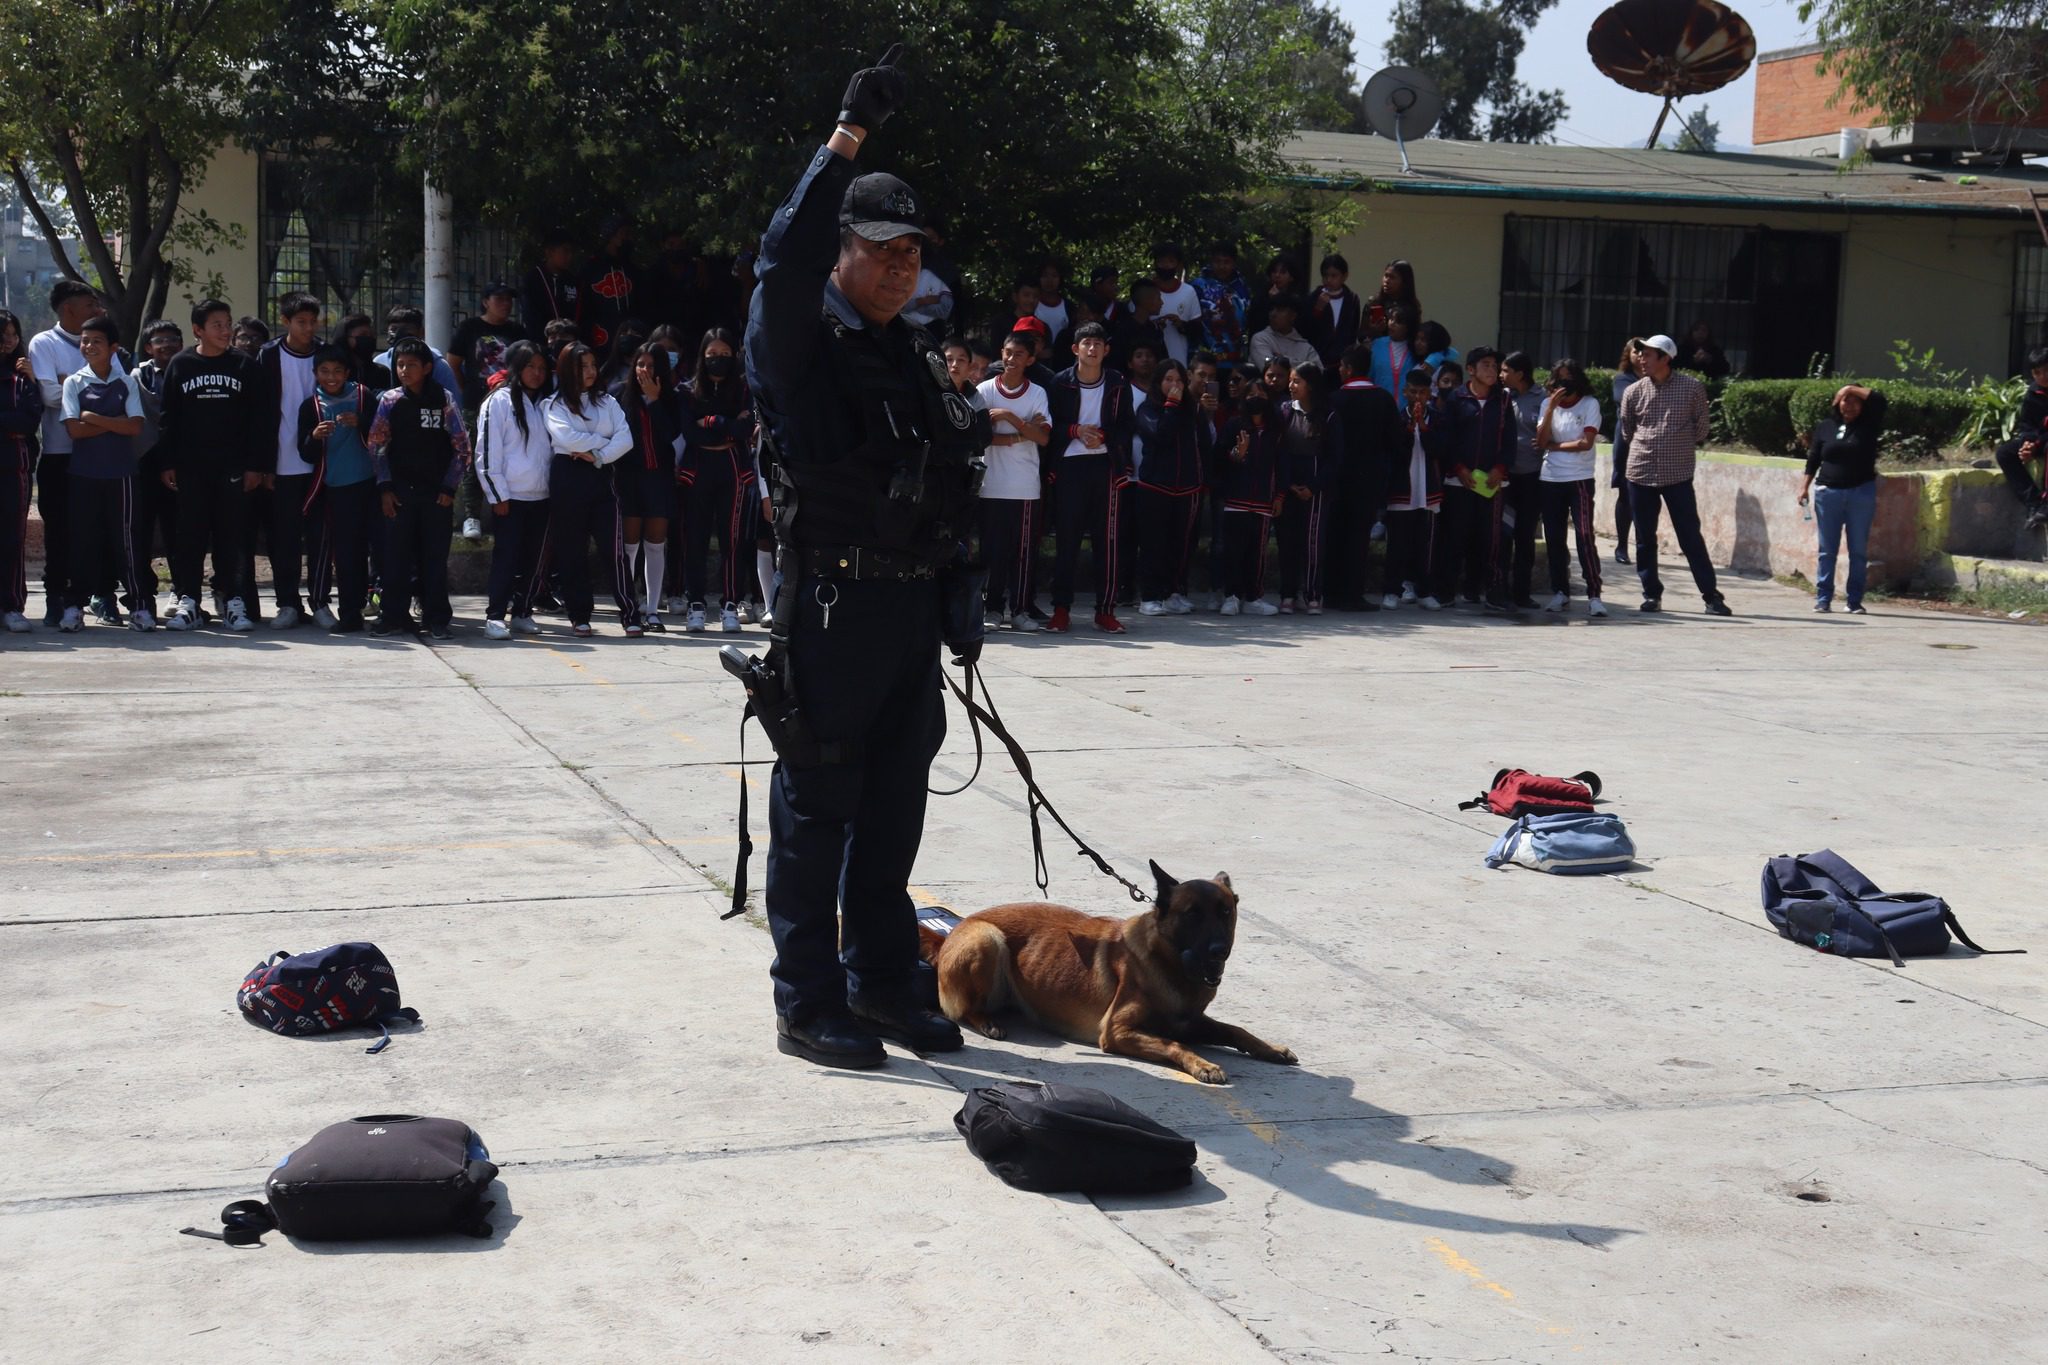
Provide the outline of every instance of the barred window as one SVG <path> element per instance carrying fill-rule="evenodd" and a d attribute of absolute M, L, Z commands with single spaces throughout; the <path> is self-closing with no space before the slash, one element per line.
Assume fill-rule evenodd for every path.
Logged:
<path fill-rule="evenodd" d="M 2015 267 L 2012 313 L 2013 319 L 2010 364 L 2010 374 L 2025 373 L 2025 354 L 2030 348 L 2048 344 L 2048 244 L 2034 236 L 2023 236 L 2018 239 Z"/>
<path fill-rule="evenodd" d="M 1825 290 L 1832 297 L 1836 244 L 1825 234 L 1779 234 L 1752 227 L 1512 216 L 1505 220 L 1500 311 L 1501 340 L 1507 348 L 1528 350 L 1542 362 L 1568 354 L 1592 365 L 1610 365 L 1628 338 L 1663 333 L 1682 340 L 1696 323 L 1706 322 L 1736 373 L 1765 374 L 1806 360 L 1760 354 L 1759 284 L 1787 246 L 1819 246 L 1826 273 Z M 1832 307 L 1828 307 L 1822 351 L 1832 348 Z"/>
<path fill-rule="evenodd" d="M 386 310 L 401 303 L 417 306 L 424 302 L 421 189 L 414 183 L 400 196 L 376 171 L 343 162 L 267 155 L 262 159 L 259 228 L 259 275 L 267 308 L 288 291 L 305 291 L 322 301 L 322 327 L 331 327 L 346 313 L 361 311 L 373 318 L 381 337 Z M 480 310 L 483 289 L 494 279 L 517 280 L 519 252 L 511 234 L 460 220 L 456 225 L 453 294 L 457 320 Z"/>

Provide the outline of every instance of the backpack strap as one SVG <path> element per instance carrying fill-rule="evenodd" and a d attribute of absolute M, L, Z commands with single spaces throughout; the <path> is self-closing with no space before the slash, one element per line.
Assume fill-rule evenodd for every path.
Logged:
<path fill-rule="evenodd" d="M 1870 926 L 1890 956 L 1895 967 L 1903 968 L 1905 963 L 1883 926 L 1856 901 L 1851 899 L 1837 901 L 1863 918 Z"/>
<path fill-rule="evenodd" d="M 391 1039 L 385 1024 L 393 1020 L 417 1024 L 421 1022 L 419 1012 L 409 1006 L 388 1013 L 375 1020 L 368 1021 L 368 1026 L 377 1028 L 381 1036 L 378 1041 L 365 1049 L 366 1053 L 374 1055 L 383 1051 L 389 1044 Z"/>
<path fill-rule="evenodd" d="M 1572 781 L 1580 782 L 1588 787 L 1592 797 L 1597 798 L 1600 794 L 1602 787 L 1601 781 L 1597 774 L 1589 770 L 1573 775 Z"/>
<path fill-rule="evenodd" d="M 2026 954 L 2026 949 L 1988 950 L 1982 948 L 1968 937 L 1950 909 L 1944 903 L 1943 921 L 1954 937 L 1966 947 L 1977 953 L 1987 955 Z"/>
<path fill-rule="evenodd" d="M 277 1229 L 278 1225 L 274 1214 L 266 1202 L 254 1200 L 242 1200 L 229 1203 L 221 1212 L 222 1231 L 218 1232 L 190 1226 L 180 1229 L 181 1234 L 221 1241 L 232 1246 L 260 1245 L 263 1233 Z"/>

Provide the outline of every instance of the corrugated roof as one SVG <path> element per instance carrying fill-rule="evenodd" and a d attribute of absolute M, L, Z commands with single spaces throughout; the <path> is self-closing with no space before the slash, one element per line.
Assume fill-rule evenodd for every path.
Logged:
<path fill-rule="evenodd" d="M 1550 200 L 1684 204 L 2032 218 L 2031 190 L 2048 191 L 2048 172 L 2025 169 L 1978 170 L 1875 162 L 1844 172 L 1833 159 L 1422 139 L 1408 144 L 1414 175 L 1403 175 L 1395 142 L 1368 135 L 1302 132 L 1292 138 L 1283 153 L 1301 168 L 1302 181 L 1329 186 L 1360 186 L 1383 192 Z"/>

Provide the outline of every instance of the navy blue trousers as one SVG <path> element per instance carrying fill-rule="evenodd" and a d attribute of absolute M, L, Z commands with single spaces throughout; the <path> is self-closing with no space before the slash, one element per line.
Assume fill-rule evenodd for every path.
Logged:
<path fill-rule="evenodd" d="M 918 955 L 915 909 L 907 886 L 923 832 L 930 767 L 946 732 L 939 668 L 941 597 L 937 583 L 835 582 L 807 579 L 798 584 L 790 650 L 797 698 L 818 741 L 858 745 L 857 762 L 798 768 L 777 762 L 771 780 L 765 907 L 777 954 L 771 968 L 777 1012 L 801 1023 L 845 1010 L 849 992 L 882 1001 L 907 991 Z"/>

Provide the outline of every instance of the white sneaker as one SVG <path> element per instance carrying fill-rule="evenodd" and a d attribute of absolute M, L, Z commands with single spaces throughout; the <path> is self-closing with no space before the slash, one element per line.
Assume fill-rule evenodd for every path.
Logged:
<path fill-rule="evenodd" d="M 1256 598 L 1242 603 L 1242 610 L 1245 615 L 1272 616 L 1280 614 L 1281 609 L 1266 601 L 1262 598 Z"/>
<path fill-rule="evenodd" d="M 297 627 L 303 618 L 299 610 L 291 606 L 286 606 L 277 610 L 270 622 L 270 628 L 274 630 L 283 630 Z"/>
<path fill-rule="evenodd" d="M 1414 583 L 1404 581 L 1399 601 L 1403 604 L 1412 604 L 1420 601 Z"/>
<path fill-rule="evenodd" d="M 1160 616 L 1168 613 L 1168 608 L 1163 602 L 1156 600 L 1142 601 L 1139 607 L 1139 614 L 1146 616 Z"/>
<path fill-rule="evenodd" d="M 1306 614 L 1314 616 L 1323 614 L 1324 610 L 1323 604 L 1319 599 L 1308 603 L 1305 609 Z"/>
<path fill-rule="evenodd" d="M 339 623 L 335 613 L 328 607 L 323 605 L 315 609 L 313 616 L 314 623 L 322 630 L 331 630 Z"/>
<path fill-rule="evenodd" d="M 231 632 L 246 633 L 254 629 L 253 623 L 247 613 L 246 606 L 242 598 L 236 597 L 226 601 L 224 614 L 226 618 L 227 627 Z"/>
<path fill-rule="evenodd" d="M 191 597 L 181 597 L 176 603 L 171 614 L 166 618 L 165 627 L 170 630 L 189 631 L 198 624 L 198 605 Z"/>
<path fill-rule="evenodd" d="M 1221 615 L 1228 616 L 1235 616 L 1240 614 L 1241 604 L 1238 598 L 1234 596 L 1228 596 L 1223 599 L 1219 609 Z"/>
<path fill-rule="evenodd" d="M 774 622 L 773 612 L 764 608 L 759 614 L 757 624 L 766 629 L 772 630 Z"/>
<path fill-rule="evenodd" d="M 686 618 L 686 630 L 693 633 L 703 632 L 706 628 L 706 612 L 702 603 L 692 603 L 688 606 Z"/>
<path fill-rule="evenodd" d="M 0 620 L 4 620 L 5 629 L 12 633 L 26 633 L 33 630 L 33 625 L 22 612 L 8 612 Z"/>
<path fill-rule="evenodd" d="M 738 609 L 740 619 L 743 624 L 755 624 L 758 618 L 758 612 L 755 605 L 751 600 L 740 602 Z"/>
<path fill-rule="evenodd" d="M 529 635 L 536 635 L 540 633 L 541 629 L 536 621 L 529 616 L 511 617 L 509 624 L 510 630 L 515 633 Z"/>
<path fill-rule="evenodd" d="M 504 622 L 496 619 L 487 619 L 484 625 L 484 634 L 487 639 L 496 640 L 506 640 L 511 638 L 512 634 L 511 628 Z"/>
<path fill-rule="evenodd" d="M 1429 611 L 1437 611 L 1442 609 L 1442 603 L 1433 595 L 1418 598 L 1421 609 Z"/>
<path fill-rule="evenodd" d="M 1171 595 L 1164 604 L 1168 613 L 1178 615 L 1191 613 L 1194 609 L 1193 604 L 1183 595 L 1177 592 Z"/>
<path fill-rule="evenodd" d="M 1548 612 L 1560 612 L 1565 610 L 1568 606 L 1569 599 L 1566 593 L 1556 591 L 1545 604 L 1543 609 Z"/>
<path fill-rule="evenodd" d="M 1278 610 L 1280 614 L 1294 614 L 1295 610 L 1295 603 L 1293 598 L 1283 598 L 1279 606 Z"/>
<path fill-rule="evenodd" d="M 480 520 L 474 517 L 464 519 L 460 533 L 464 539 L 473 542 L 482 539 L 482 528 Z"/>
<path fill-rule="evenodd" d="M 1042 630 L 1041 623 L 1026 613 L 1013 613 L 1006 621 L 1008 628 L 1019 633 L 1033 633 Z"/>
<path fill-rule="evenodd" d="M 146 609 L 138 609 L 130 614 L 129 626 L 132 630 L 145 633 L 154 631 L 155 626 L 155 620 L 152 612 Z"/>
<path fill-rule="evenodd" d="M 59 624 L 59 630 L 63 632 L 76 632 L 81 630 L 83 625 L 83 613 L 79 607 L 68 607 L 63 611 Z"/>
<path fill-rule="evenodd" d="M 1590 598 L 1588 604 L 1589 617 L 1598 618 L 1605 617 L 1609 614 L 1607 609 L 1599 598 Z"/>
<path fill-rule="evenodd" d="M 729 633 L 741 630 L 741 622 L 735 603 L 725 603 L 722 608 L 721 617 L 721 626 L 722 630 Z"/>
<path fill-rule="evenodd" d="M 1385 611 L 1395 611 L 1401 606 L 1404 599 L 1394 594 L 1387 594 L 1382 597 L 1380 603 L 1381 609 Z"/>

